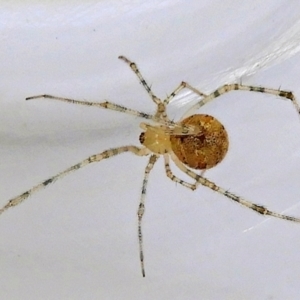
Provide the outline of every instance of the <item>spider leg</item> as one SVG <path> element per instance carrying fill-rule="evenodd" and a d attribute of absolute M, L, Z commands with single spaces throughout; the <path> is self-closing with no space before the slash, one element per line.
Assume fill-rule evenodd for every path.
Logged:
<path fill-rule="evenodd" d="M 143 86 L 154 102 L 154 103 L 158 105 L 162 103 L 162 101 L 154 95 L 149 86 L 141 74 L 136 64 L 125 57 L 123 56 L 119 56 L 118 58 L 122 60 L 128 64 L 135 74 L 136 74 L 140 81 Z M 187 83 L 186 82 L 182 82 L 163 102 L 166 106 L 175 96 L 175 95 L 179 93 L 183 88 L 187 88 L 201 96 L 208 96 L 191 86 Z"/>
<path fill-rule="evenodd" d="M 93 107 L 99 107 L 116 111 L 121 112 L 132 115 L 138 117 L 150 120 L 158 121 L 161 120 L 152 115 L 125 107 L 111 102 L 106 101 L 102 102 L 96 102 L 84 101 L 68 98 L 53 96 L 54 95 L 42 94 L 44 95 L 40 95 L 28 97 L 27 96 L 26 100 L 40 99 L 41 98 L 56 100 L 73 104 L 83 105 Z"/>
<path fill-rule="evenodd" d="M 172 152 L 171 156 L 175 163 L 177 167 L 189 176 L 194 179 L 201 184 L 221 194 L 234 201 L 263 215 L 267 215 L 278 218 L 295 222 L 300 222 L 300 218 L 296 218 L 294 217 L 281 214 L 268 210 L 266 207 L 259 205 L 256 204 L 246 200 L 218 186 L 214 183 L 203 177 L 195 173 L 184 166 Z"/>
<path fill-rule="evenodd" d="M 165 169 L 167 177 L 168 177 L 173 181 L 182 185 L 192 190 L 195 190 L 199 184 L 199 183 L 197 180 L 195 184 L 191 184 L 186 182 L 175 176 L 172 172 L 170 168 L 169 159 L 169 155 L 167 154 L 165 154 L 163 155 L 164 159 Z"/>
<path fill-rule="evenodd" d="M 238 84 L 227 84 L 220 87 L 190 108 L 184 115 L 184 117 L 186 117 L 191 114 L 196 110 L 198 109 L 209 102 L 225 93 L 235 90 L 241 90 L 253 92 L 257 92 L 270 94 L 281 97 L 291 100 L 299 115 L 300 113 L 300 108 L 298 103 L 297 102 L 295 97 L 292 92 L 267 88 L 263 87 L 249 86 Z"/>
<path fill-rule="evenodd" d="M 110 149 L 98 154 L 93 155 L 82 161 L 61 172 L 54 176 L 33 187 L 29 190 L 9 200 L 6 205 L 3 206 L 0 210 L 0 215 L 5 211 L 11 207 L 18 205 L 34 193 L 46 187 L 51 183 L 52 183 L 73 171 L 77 170 L 91 163 L 95 162 L 99 162 L 104 159 L 108 159 L 109 158 L 125 152 L 130 152 L 139 156 L 147 155 L 151 152 L 146 148 L 139 148 L 135 146 L 124 146 L 122 147 Z"/>
<path fill-rule="evenodd" d="M 206 97 L 209 96 L 203 93 L 197 89 L 193 87 L 187 83 L 185 82 L 181 82 L 179 86 L 164 100 L 164 104 L 167 105 L 168 105 L 173 98 L 183 89 L 186 88 L 197 94 L 202 97 Z"/>
<path fill-rule="evenodd" d="M 144 258 L 143 244 L 142 227 L 142 218 L 144 214 L 145 208 L 145 199 L 148 180 L 149 174 L 153 167 L 159 157 L 158 155 L 152 154 L 150 158 L 148 163 L 145 169 L 144 179 L 143 180 L 141 197 L 139 205 L 137 215 L 138 213 L 138 232 L 139 246 L 140 260 L 141 266 L 142 276 L 145 277 Z"/>
<path fill-rule="evenodd" d="M 154 117 L 160 120 L 163 120 L 168 122 L 169 120 L 167 116 L 166 110 L 166 106 L 159 98 L 155 96 L 151 90 L 150 86 L 148 85 L 138 69 L 136 64 L 125 57 L 123 56 L 119 56 L 118 58 L 122 60 L 130 66 L 130 67 L 137 76 L 138 77 L 140 82 L 143 86 L 146 91 L 151 98 L 153 102 L 157 105 L 157 111 Z"/>
<path fill-rule="evenodd" d="M 122 60 L 130 66 L 130 67 L 137 76 L 138 77 L 140 82 L 143 86 L 155 104 L 158 105 L 162 104 L 162 101 L 154 95 L 149 86 L 141 74 L 136 64 L 125 57 L 123 56 L 119 56 L 118 58 Z"/>
<path fill-rule="evenodd" d="M 180 134 L 182 135 L 197 134 L 198 131 L 195 131 L 195 126 L 190 125 L 184 126 L 171 121 L 167 119 L 162 119 L 159 117 L 125 107 L 108 101 L 102 102 L 96 102 L 84 101 L 68 98 L 53 96 L 54 95 L 43 94 L 45 95 L 40 95 L 28 97 L 25 99 L 28 100 L 40 99 L 40 98 L 56 100 L 73 104 L 83 105 L 93 107 L 99 107 L 116 111 L 132 115 L 138 117 L 157 122 L 166 125 L 166 131 L 170 134 Z M 147 125 L 145 126 L 151 126 Z"/>

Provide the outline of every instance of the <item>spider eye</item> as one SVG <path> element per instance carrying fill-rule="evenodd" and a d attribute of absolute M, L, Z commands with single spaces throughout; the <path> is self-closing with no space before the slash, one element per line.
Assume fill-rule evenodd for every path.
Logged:
<path fill-rule="evenodd" d="M 144 144 L 145 138 L 145 132 L 142 132 L 139 137 L 139 140 L 141 144 Z"/>

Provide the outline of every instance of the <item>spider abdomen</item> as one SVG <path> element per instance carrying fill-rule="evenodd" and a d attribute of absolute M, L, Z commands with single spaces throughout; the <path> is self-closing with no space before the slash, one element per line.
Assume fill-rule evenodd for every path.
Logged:
<path fill-rule="evenodd" d="M 209 115 L 197 114 L 189 117 L 180 122 L 180 124 L 187 125 L 192 125 L 200 129 L 200 133 L 193 135 L 171 135 L 170 138 L 172 150 L 181 162 L 194 169 L 208 169 L 213 167 L 223 160 L 228 150 L 229 142 L 227 133 L 223 125 L 215 118 Z"/>

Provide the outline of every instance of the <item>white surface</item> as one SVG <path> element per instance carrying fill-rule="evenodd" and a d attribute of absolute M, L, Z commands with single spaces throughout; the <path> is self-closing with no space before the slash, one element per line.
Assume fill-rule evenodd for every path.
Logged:
<path fill-rule="evenodd" d="M 61 4 L 58 0 L 42 4 L 31 4 L 14 1 L 1 5 L 0 105 L 1 204 L 45 179 L 91 155 L 112 147 L 129 144 L 138 144 L 138 119 L 114 112 L 43 100 L 25 102 L 25 97 L 42 93 L 98 101 L 106 99 L 153 114 L 154 107 L 129 67 L 117 58 L 121 54 L 135 61 L 156 95 L 163 98 L 184 80 L 207 93 L 228 81 L 291 90 L 300 98 L 299 78 L 300 2 L 287 0 L 249 1 L 223 0 L 203 1 L 109 1 Z M 144 169 L 148 159 L 125 154 L 74 173 L 34 195 L 23 204 L 2 214 L 0 222 L 0 299 L 299 299 L 300 226 L 286 221 L 264 218 L 203 187 L 193 192 L 176 185 L 165 176 L 161 160 L 150 175 L 144 221 L 144 238 L 146 278 L 142 278 L 139 265 L 136 215 Z M 256 203 L 263 204 L 276 211 L 300 216 L 299 198 L 300 130 L 299 118 L 289 102 L 270 96 L 244 92 L 233 92 L 207 105 L 200 111 L 214 115 L 225 125 L 230 135 L 230 150 L 225 160 L 205 175 L 221 186 Z M 178 119 L 197 98 L 185 90 L 170 107 L 170 115 Z"/>

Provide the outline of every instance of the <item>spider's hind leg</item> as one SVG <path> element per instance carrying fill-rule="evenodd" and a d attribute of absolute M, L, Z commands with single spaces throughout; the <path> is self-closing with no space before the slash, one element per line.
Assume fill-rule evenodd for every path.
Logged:
<path fill-rule="evenodd" d="M 144 177 L 142 187 L 142 192 L 137 214 L 138 214 L 138 232 L 139 246 L 140 260 L 141 266 L 142 276 L 145 277 L 144 258 L 143 244 L 142 225 L 142 219 L 144 214 L 145 208 L 145 202 L 146 192 L 148 181 L 149 174 L 153 167 L 159 157 L 158 155 L 152 154 L 150 158 L 148 163 L 145 169 Z"/>
<path fill-rule="evenodd" d="M 173 174 L 170 168 L 169 157 L 169 155 L 167 154 L 166 154 L 162 156 L 164 156 L 164 161 L 166 174 L 168 178 L 169 178 L 173 181 L 182 185 L 194 191 L 196 189 L 199 184 L 200 183 L 196 181 L 195 184 L 191 184 L 179 178 Z"/>
<path fill-rule="evenodd" d="M 197 174 L 185 167 L 185 165 L 181 163 L 175 155 L 170 155 L 178 168 L 189 176 L 194 179 L 199 183 L 203 185 L 236 202 L 262 215 L 269 216 L 267 215 L 277 218 L 291 221 L 300 223 L 300 218 L 295 217 L 282 214 L 272 211 L 261 205 L 256 204 L 234 194 L 228 191 L 223 188 L 218 186 L 213 182 Z"/>

